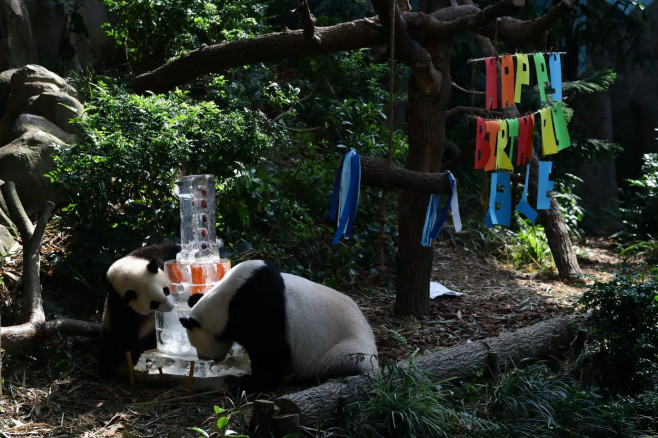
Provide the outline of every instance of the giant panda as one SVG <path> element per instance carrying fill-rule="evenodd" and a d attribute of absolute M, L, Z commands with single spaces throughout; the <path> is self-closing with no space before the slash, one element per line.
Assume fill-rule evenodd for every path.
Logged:
<path fill-rule="evenodd" d="M 175 258 L 180 249 L 180 244 L 161 244 L 142 247 L 133 251 L 113 263 L 107 271 L 108 291 L 103 313 L 99 359 L 99 370 L 102 377 L 107 378 L 115 375 L 118 367 L 125 362 L 125 352 L 130 351 L 135 364 L 144 350 L 156 348 L 155 320 L 154 311 L 166 312 L 173 309 L 174 303 L 169 290 L 169 281 L 163 269 L 165 261 Z"/>
<path fill-rule="evenodd" d="M 251 360 L 251 375 L 227 379 L 231 387 L 249 391 L 264 391 L 276 389 L 291 380 L 311 382 L 363 373 L 377 369 L 377 348 L 372 330 L 356 303 L 349 297 L 333 289 L 298 276 L 279 272 L 275 266 L 260 259 L 240 263 L 233 267 L 221 281 L 194 303 L 188 317 L 181 317 L 180 322 L 187 330 L 188 337 L 201 359 L 223 360 L 235 340 L 244 348 Z"/>

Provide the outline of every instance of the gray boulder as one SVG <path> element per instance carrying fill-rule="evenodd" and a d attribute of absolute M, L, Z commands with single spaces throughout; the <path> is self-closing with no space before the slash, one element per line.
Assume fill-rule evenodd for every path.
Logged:
<path fill-rule="evenodd" d="M 13 181 L 26 213 L 30 215 L 42 210 L 46 201 L 51 201 L 57 203 L 60 198 L 60 191 L 44 175 L 56 168 L 52 157 L 63 143 L 59 138 L 39 130 L 28 132 L 0 149 L 0 179 L 7 181 Z"/>
<path fill-rule="evenodd" d="M 26 112 L 42 116 L 53 122 L 64 131 L 70 134 L 80 135 L 80 130 L 71 120 L 83 114 L 83 105 L 74 97 L 62 92 L 44 92 L 39 95 L 30 99 Z"/>
<path fill-rule="evenodd" d="M 71 145 L 77 141 L 77 136 L 66 132 L 62 129 L 54 122 L 44 117 L 38 115 L 25 113 L 27 114 L 22 114 L 16 119 L 11 133 L 11 137 L 4 143 L 8 143 L 20 137 L 24 134 L 30 131 L 42 131 L 59 139 L 65 144 Z"/>

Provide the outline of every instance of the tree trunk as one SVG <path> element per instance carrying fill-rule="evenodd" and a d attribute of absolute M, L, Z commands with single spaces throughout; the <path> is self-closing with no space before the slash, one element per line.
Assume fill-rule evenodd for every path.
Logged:
<path fill-rule="evenodd" d="M 545 210 L 538 210 L 539 216 L 539 221 L 544 229 L 549 246 L 560 277 L 564 279 L 571 279 L 575 276 L 580 275 L 581 271 L 571 241 L 568 230 L 558 204 L 551 196 L 550 199 L 550 208 Z M 530 198 L 536 205 L 536 198 L 538 190 L 537 178 L 538 172 L 539 160 L 536 153 L 532 153 L 530 166 L 531 170 L 531 178 L 529 178 L 529 188 Z"/>
<path fill-rule="evenodd" d="M 526 358 L 557 358 L 564 357 L 571 351 L 573 339 L 580 340 L 576 336 L 579 326 L 584 319 L 583 315 L 571 315 L 552 319 L 494 337 L 446 349 L 413 359 L 412 363 L 418 370 L 429 373 L 435 382 L 450 378 L 465 379 L 474 378 L 483 369 L 492 374 L 512 368 Z M 373 379 L 368 376 L 353 376 L 346 379 L 331 381 L 319 386 L 283 396 L 274 401 L 280 409 L 279 415 L 288 414 L 300 414 L 300 424 L 310 427 L 334 417 L 341 406 L 367 399 L 372 388 Z"/>
<path fill-rule="evenodd" d="M 409 82 L 409 102 L 408 125 L 409 151 L 406 164 L 408 170 L 427 172 L 436 172 L 440 170 L 447 139 L 445 128 L 445 116 L 451 88 L 450 63 L 451 38 L 440 39 L 428 44 L 428 52 L 439 75 L 427 74 L 426 70 L 413 69 Z M 399 225 L 398 250 L 396 258 L 396 301 L 394 309 L 396 314 L 407 315 L 425 315 L 429 313 L 429 287 L 433 256 L 432 247 L 421 247 L 422 232 L 429 196 L 425 194 L 401 190 L 399 197 L 398 217 Z"/>

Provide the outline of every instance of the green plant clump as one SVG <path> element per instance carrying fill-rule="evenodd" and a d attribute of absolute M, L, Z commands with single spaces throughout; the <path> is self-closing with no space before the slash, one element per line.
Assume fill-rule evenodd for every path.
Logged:
<path fill-rule="evenodd" d="M 347 406 L 345 410 L 345 426 L 331 431 L 339 436 L 384 438 L 389 437 L 442 437 L 469 436 L 477 431 L 486 430 L 495 430 L 497 426 L 484 419 L 479 419 L 459 409 L 454 409 L 449 400 L 454 395 L 447 382 L 435 382 L 411 363 L 407 365 L 399 365 L 387 363 L 383 367 L 382 371 L 372 378 L 373 387 L 367 400 Z"/>
<path fill-rule="evenodd" d="M 645 272 L 630 272 L 626 268 L 609 282 L 595 282 L 591 289 L 582 296 L 578 303 L 586 311 L 592 312 L 588 322 L 592 330 L 592 339 L 589 344 L 583 364 L 592 368 L 593 375 L 598 384 L 617 392 L 635 394 L 656 386 L 655 380 L 658 376 L 658 267 Z"/>
<path fill-rule="evenodd" d="M 264 31 L 265 27 L 261 25 L 264 6 L 260 3 L 252 0 L 237 2 L 224 2 L 209 0 L 202 1 L 194 0 L 134 0 L 130 1 L 102 0 L 108 9 L 118 15 L 116 22 L 109 26 L 108 34 L 125 50 L 126 58 L 133 68 L 149 70 L 158 66 L 173 57 L 181 55 L 185 51 L 197 49 L 202 45 L 216 44 L 225 41 L 249 37 Z"/>
<path fill-rule="evenodd" d="M 658 222 L 656 218 L 658 214 L 658 154 L 645 154 L 643 158 L 642 175 L 639 179 L 628 180 L 629 185 L 627 200 L 622 209 L 622 218 L 625 228 L 623 235 L 629 242 L 624 251 L 630 253 L 640 253 L 648 258 L 649 263 L 658 261 Z"/>
<path fill-rule="evenodd" d="M 49 176 L 64 187 L 65 205 L 61 218 L 61 224 L 74 230 L 76 244 L 70 258 L 80 257 L 71 267 L 91 260 L 98 272 L 102 272 L 112 260 L 112 253 L 124 253 L 143 243 L 159 242 L 166 236 L 177 235 L 180 226 L 178 201 L 174 195 L 174 182 L 180 175 L 211 173 L 221 185 L 257 164 L 266 150 L 273 146 L 275 136 L 268 135 L 268 125 L 253 112 L 246 110 L 223 111 L 211 102 L 193 102 L 181 91 L 165 95 L 137 96 L 117 87 L 110 87 L 101 83 L 92 87 L 90 99 L 86 105 L 85 116 L 79 120 L 83 134 L 80 141 L 69 149 L 62 149 L 56 159 L 56 169 Z"/>

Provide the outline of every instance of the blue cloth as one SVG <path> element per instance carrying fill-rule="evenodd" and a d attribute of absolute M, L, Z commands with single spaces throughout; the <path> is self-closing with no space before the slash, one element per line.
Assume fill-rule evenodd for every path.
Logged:
<path fill-rule="evenodd" d="M 433 240 L 437 238 L 447 218 L 448 213 L 451 209 L 451 205 L 457 205 L 452 203 L 453 199 L 453 196 L 456 196 L 456 182 L 451 172 L 445 171 L 448 177 L 450 184 L 450 191 L 443 209 L 441 209 L 441 194 L 432 194 L 429 201 L 421 240 L 421 245 L 425 247 L 430 246 Z M 453 212 L 453 214 L 459 214 L 458 213 Z"/>
<path fill-rule="evenodd" d="M 332 220 L 337 220 L 337 229 L 332 243 L 337 244 L 343 234 L 347 239 L 351 236 L 355 216 L 358 204 L 360 190 L 361 170 L 359 155 L 352 148 L 340 160 L 335 179 L 332 192 L 329 219 Z"/>

